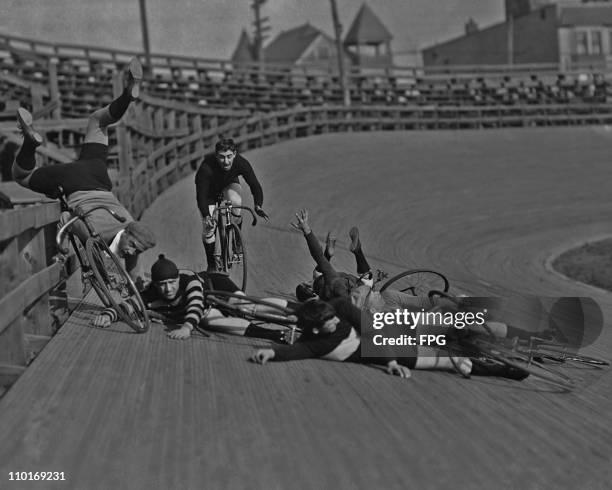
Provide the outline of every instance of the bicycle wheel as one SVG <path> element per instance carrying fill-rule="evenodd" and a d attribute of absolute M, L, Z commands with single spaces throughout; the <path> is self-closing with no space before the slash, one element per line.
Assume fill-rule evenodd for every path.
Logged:
<path fill-rule="evenodd" d="M 252 322 L 271 323 L 284 327 L 288 336 L 287 342 L 292 343 L 296 340 L 300 332 L 296 325 L 297 320 L 292 309 L 288 308 L 261 298 L 249 296 L 242 294 L 213 290 L 204 290 L 205 305 L 219 309 L 228 314 L 246 319 Z"/>
<path fill-rule="evenodd" d="M 120 318 L 138 333 L 145 333 L 149 328 L 149 318 L 143 301 L 136 287 L 119 260 L 109 249 L 105 242 L 100 238 L 89 238 L 86 243 L 86 252 L 93 273 L 103 294 L 110 303 L 111 307 L 115 310 Z"/>
<path fill-rule="evenodd" d="M 247 258 L 246 247 L 240 230 L 236 224 L 232 223 L 227 229 L 226 238 L 226 261 L 227 266 L 226 271 L 234 283 L 239 286 L 242 291 L 246 291 L 247 281 Z"/>
<path fill-rule="evenodd" d="M 546 383 L 565 390 L 571 390 L 574 386 L 573 380 L 566 375 L 536 360 L 531 356 L 505 346 L 501 344 L 500 340 L 490 340 L 482 336 L 474 336 L 461 340 L 460 343 L 468 345 L 482 357 L 529 373 L 534 380 Z"/>
<path fill-rule="evenodd" d="M 422 269 L 415 269 L 406 271 L 395 276 L 390 279 L 380 288 L 380 293 L 388 288 L 393 287 L 393 289 L 416 296 L 427 296 L 430 291 L 434 290 L 446 293 L 449 289 L 449 282 L 443 274 L 432 270 Z"/>
<path fill-rule="evenodd" d="M 112 305 L 93 272 L 90 262 L 87 259 L 87 254 L 82 242 L 76 235 L 70 234 L 70 241 L 81 266 L 82 282 L 87 282 L 92 286 L 101 300 L 105 307 L 111 307 Z"/>
<path fill-rule="evenodd" d="M 576 353 L 569 350 L 560 345 L 537 345 L 525 353 L 535 357 L 539 357 L 546 361 L 552 361 L 560 364 L 567 363 L 574 363 L 583 364 L 594 367 L 609 366 L 610 362 L 603 359 Z"/>

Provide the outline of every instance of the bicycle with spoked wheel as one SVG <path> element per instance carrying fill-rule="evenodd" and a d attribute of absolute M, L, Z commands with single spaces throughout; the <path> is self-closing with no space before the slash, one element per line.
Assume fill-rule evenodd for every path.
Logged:
<path fill-rule="evenodd" d="M 218 247 L 215 253 L 216 268 L 218 272 L 222 272 L 229 275 L 233 282 L 239 286 L 242 291 L 246 291 L 247 283 L 247 251 L 244 238 L 239 226 L 235 222 L 237 216 L 232 212 L 235 210 L 246 210 L 251 214 L 252 218 L 251 226 L 256 226 L 257 222 L 257 218 L 253 209 L 247 206 L 235 205 L 230 201 L 219 198 L 211 214 L 215 229 L 215 234 L 218 245 Z"/>
<path fill-rule="evenodd" d="M 126 218 L 120 215 L 104 206 L 97 206 L 85 212 L 70 207 L 67 202 L 61 187 L 59 197 L 62 212 L 67 214 L 56 235 L 56 241 L 59 252 L 56 260 L 63 263 L 68 259 L 69 249 L 65 245 L 66 236 L 70 243 L 80 264 L 83 284 L 89 283 L 96 292 L 105 307 L 112 307 L 118 314 L 121 319 L 137 333 L 145 333 L 149 328 L 149 317 L 143 301 L 136 286 L 123 266 L 120 260 L 110 249 L 105 241 L 87 219 L 90 214 L 98 210 L 106 211 L 119 222 L 125 222 Z M 71 229 L 76 222 L 81 222 L 88 235 L 84 241 Z"/>
<path fill-rule="evenodd" d="M 504 365 L 525 372 L 533 379 L 563 390 L 568 391 L 575 387 L 576 383 L 563 368 L 570 365 L 578 365 L 585 366 L 595 369 L 601 369 L 611 364 L 608 360 L 603 359 L 578 353 L 576 348 L 553 338 L 541 338 L 529 332 L 521 336 L 503 337 L 497 336 L 485 322 L 483 326 L 484 332 L 450 329 L 451 335 L 447 340 L 448 355 L 452 360 L 459 357 L 469 357 L 474 361 L 486 366 Z M 446 298 L 460 307 L 460 299 L 442 291 L 430 290 L 429 298 Z M 461 373 L 459 367 L 455 366 L 457 371 Z M 518 332 L 520 328 L 512 327 Z"/>

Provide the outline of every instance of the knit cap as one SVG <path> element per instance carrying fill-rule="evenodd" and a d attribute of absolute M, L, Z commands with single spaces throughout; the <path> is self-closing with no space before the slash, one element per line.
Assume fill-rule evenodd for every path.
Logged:
<path fill-rule="evenodd" d="M 176 279 L 179 275 L 178 267 L 170 260 L 165 258 L 164 254 L 160 254 L 158 260 L 152 265 L 151 272 L 151 281 L 156 282 L 172 279 Z"/>

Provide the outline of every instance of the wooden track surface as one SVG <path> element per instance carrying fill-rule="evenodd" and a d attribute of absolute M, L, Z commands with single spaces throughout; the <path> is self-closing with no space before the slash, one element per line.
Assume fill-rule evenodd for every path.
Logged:
<path fill-rule="evenodd" d="M 452 373 L 415 371 L 410 381 L 392 377 L 375 368 L 313 360 L 256 367 L 246 361 L 256 341 L 226 336 L 180 342 L 167 340 L 158 327 L 140 337 L 122 328 L 101 332 L 86 325 L 91 313 L 86 304 L 60 332 L 0 403 L 0 488 L 178 488 L 360 488 L 466 488 L 487 489 L 612 488 L 612 375 L 610 371 L 571 370 L 579 385 L 572 393 L 558 393 L 528 380 L 522 383 L 489 378 L 462 379 Z M 250 257 L 249 292 L 260 295 L 291 293 L 297 282 L 308 278 L 313 268 L 302 237 L 287 226 L 297 208 L 309 207 L 314 230 L 322 238 L 330 228 L 338 234 L 337 267 L 353 269 L 346 233 L 353 224 L 359 225 L 364 248 L 373 265 L 392 273 L 415 267 L 431 267 L 447 274 L 454 288 L 477 294 L 530 293 L 545 296 L 592 296 L 603 306 L 606 326 L 600 340 L 588 352 L 608 358 L 612 349 L 612 294 L 569 282 L 544 266 L 550 254 L 574 243 L 610 232 L 610 147 L 612 136 L 604 127 L 530 130 L 340 134 L 299 140 L 247 153 L 264 185 L 271 222 L 245 228 Z M 204 266 L 192 176 L 165 192 L 143 217 L 159 231 L 159 246 L 146 255 L 148 265 L 162 252 L 185 267 L 200 268 Z M 70 481 L 56 485 L 7 482 L 7 471 L 65 471 Z"/>

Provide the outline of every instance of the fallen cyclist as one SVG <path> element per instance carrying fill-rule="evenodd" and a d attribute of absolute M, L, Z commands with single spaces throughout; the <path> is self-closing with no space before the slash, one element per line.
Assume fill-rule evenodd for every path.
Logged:
<path fill-rule="evenodd" d="M 206 304 L 204 290 L 215 290 L 244 295 L 226 274 L 204 272 L 196 273 L 191 271 L 179 270 L 175 263 L 161 254 L 151 268 L 151 282 L 140 295 L 146 306 L 157 317 L 177 327 L 167 332 L 170 338 L 179 340 L 188 339 L 195 327 L 249 337 L 255 337 L 282 342 L 285 335 L 284 331 L 252 323 L 248 320 L 226 314 L 218 309 L 210 307 Z M 106 328 L 119 317 L 113 308 L 106 308 L 92 320 L 95 327 Z M 297 304 L 281 299 L 269 298 L 265 301 L 284 307 L 296 308 Z M 121 307 L 129 308 L 129 304 L 123 303 Z M 260 304 L 257 308 L 264 308 Z"/>
<path fill-rule="evenodd" d="M 118 122 L 126 112 L 130 104 L 139 97 L 143 71 L 138 59 L 134 58 L 129 64 L 127 72 L 127 84 L 122 94 L 108 105 L 95 111 L 89 116 L 84 140 L 77 160 L 70 163 L 36 167 L 36 148 L 43 143 L 42 136 L 34 129 L 32 116 L 25 108 L 19 108 L 17 112 L 18 123 L 24 136 L 23 143 L 16 156 L 12 169 L 13 177 L 20 185 L 53 198 L 58 198 L 61 191 L 65 194 L 69 206 L 86 212 L 98 206 L 104 206 L 125 219 L 123 223 L 118 221 L 105 211 L 101 209 L 91 212 L 86 219 L 107 243 L 113 253 L 125 260 L 125 269 L 135 281 L 138 275 L 137 264 L 139 254 L 155 245 L 155 237 L 151 230 L 143 223 L 135 220 L 112 192 L 112 184 L 108 174 L 107 161 L 109 148 L 108 127 Z M 71 229 L 84 243 L 88 236 L 86 228 L 81 222 L 75 222 Z"/>
<path fill-rule="evenodd" d="M 316 264 L 314 280 L 311 287 L 306 283 L 299 284 L 296 290 L 296 296 L 299 300 L 303 301 L 311 297 L 317 297 L 325 300 L 329 300 L 339 297 L 349 298 L 353 304 L 359 308 L 366 309 L 372 312 L 393 308 L 426 309 L 436 305 L 451 304 L 444 298 L 431 300 L 427 297 L 420 297 L 405 293 L 389 288 L 381 293 L 373 290 L 372 270 L 364 254 L 357 227 L 352 227 L 349 233 L 350 241 L 350 250 L 355 257 L 358 276 L 336 270 L 331 263 L 334 252 L 334 240 L 328 235 L 324 251 L 313 232 L 309 220 L 309 213 L 305 208 L 295 214 L 296 222 L 290 224 L 296 229 L 302 232 L 306 241 L 311 256 Z"/>
<path fill-rule="evenodd" d="M 387 373 L 405 378 L 410 377 L 410 369 L 439 370 L 459 370 L 463 376 L 476 375 L 487 375 L 505 377 L 513 379 L 523 379 L 529 375 L 525 371 L 504 365 L 491 366 L 481 364 L 476 358 L 460 357 L 450 358 L 445 349 L 437 346 L 416 345 L 407 347 L 405 356 L 394 356 L 391 352 L 379 358 L 362 356 L 361 348 L 362 336 L 362 321 L 373 321 L 368 312 L 363 312 L 352 304 L 347 297 L 338 297 L 327 302 L 317 299 L 312 299 L 306 302 L 297 310 L 298 326 L 303 332 L 294 345 L 259 349 L 251 357 L 252 361 L 263 365 L 270 361 L 286 361 L 315 358 L 335 361 L 385 365 Z M 419 333 L 426 333 L 429 329 L 424 325 Z"/>

